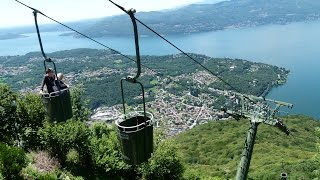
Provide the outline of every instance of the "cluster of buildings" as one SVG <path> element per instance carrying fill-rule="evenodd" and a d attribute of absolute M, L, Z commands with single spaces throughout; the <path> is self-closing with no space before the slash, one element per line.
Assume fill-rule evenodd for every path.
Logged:
<path fill-rule="evenodd" d="M 173 95 L 162 89 L 160 89 L 155 96 L 155 100 L 147 103 L 147 111 L 153 114 L 154 127 L 161 128 L 165 130 L 167 136 L 173 136 L 184 131 L 188 130 L 193 128 L 199 124 L 203 124 L 209 121 L 213 121 L 222 120 L 228 119 L 228 115 L 222 111 L 214 109 L 207 104 L 214 103 L 214 98 L 209 98 L 208 95 L 201 95 L 197 97 L 192 96 L 189 92 L 186 91 L 184 96 L 177 96 Z M 113 123 L 114 121 L 123 117 L 121 105 L 117 105 L 110 107 L 103 107 L 96 109 L 91 117 L 91 122 L 100 121 L 109 123 Z M 138 105 L 137 107 L 127 107 L 132 111 L 137 111 L 142 110 L 142 105 Z"/>
<path fill-rule="evenodd" d="M 26 72 L 31 71 L 27 66 L 13 67 L 3 67 L 1 64 L 0 66 L 0 76 L 13 75 L 18 75 Z"/>

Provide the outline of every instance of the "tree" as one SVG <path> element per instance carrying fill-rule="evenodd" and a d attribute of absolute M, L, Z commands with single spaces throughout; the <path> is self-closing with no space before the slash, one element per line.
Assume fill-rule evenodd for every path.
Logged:
<path fill-rule="evenodd" d="M 27 165 L 26 161 L 26 157 L 24 152 L 22 149 L 14 147 L 10 147 L 2 143 L 0 143 L 0 174 L 6 179 L 22 179 L 20 176 L 20 171 Z"/>
<path fill-rule="evenodd" d="M 45 111 L 41 99 L 40 95 L 32 94 L 31 93 L 24 96 L 21 96 L 17 101 L 17 108 L 16 113 L 19 119 L 19 129 L 21 129 L 21 135 L 23 143 L 24 148 L 27 149 L 35 149 L 39 147 L 40 147 L 40 138 L 38 134 L 38 130 L 42 127 L 43 127 L 43 123 L 45 119 Z"/>
<path fill-rule="evenodd" d="M 86 165 L 87 156 L 89 152 L 88 147 L 89 128 L 82 122 L 73 120 L 69 120 L 63 123 L 55 124 L 44 123 L 44 127 L 39 130 L 42 145 L 53 154 L 52 155 L 58 158 L 62 166 L 66 166 L 67 155 L 70 150 L 76 150 L 79 154 L 79 159 L 81 160 L 80 165 Z"/>
<path fill-rule="evenodd" d="M 104 174 L 110 177 L 120 176 L 124 177 L 130 170 L 130 166 L 124 163 L 122 159 L 117 136 L 117 133 L 113 127 L 110 127 L 106 124 L 100 123 L 96 123 L 91 127 L 90 146 L 90 150 L 93 162 L 100 174 Z"/>
<path fill-rule="evenodd" d="M 16 121 L 18 120 L 16 116 L 16 107 L 17 94 L 12 91 L 11 90 L 9 86 L 2 84 L 0 84 L 0 141 L 5 142 L 9 144 L 13 144 L 18 142 L 18 135 L 17 124 L 20 124 Z"/>
<path fill-rule="evenodd" d="M 153 155 L 146 164 L 142 165 L 142 174 L 145 179 L 156 180 L 177 179 L 183 179 L 184 167 L 179 156 L 178 155 L 175 147 L 169 141 L 165 141 L 160 144 L 157 149 Z"/>
<path fill-rule="evenodd" d="M 79 87 L 74 87 L 71 92 L 72 101 L 73 119 L 76 120 L 83 121 L 87 121 L 89 118 L 91 114 L 90 110 L 85 106 L 88 104 L 88 101 L 83 101 L 82 98 L 84 91 L 82 86 L 77 86 Z"/>

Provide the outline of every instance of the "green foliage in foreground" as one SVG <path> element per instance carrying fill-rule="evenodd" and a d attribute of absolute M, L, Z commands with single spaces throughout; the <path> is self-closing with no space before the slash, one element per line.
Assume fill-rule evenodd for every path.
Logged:
<path fill-rule="evenodd" d="M 17 94 L 11 90 L 9 86 L 2 84 L 0 84 L 0 141 L 8 143 L 13 143 L 15 137 L 17 137 L 17 133 L 15 133 L 16 128 L 15 123 L 16 125 L 16 118 L 17 120 L 15 113 L 16 109 L 16 105 L 15 103 L 17 96 Z"/>
<path fill-rule="evenodd" d="M 21 179 L 20 175 L 20 171 L 27 165 L 26 162 L 26 157 L 25 153 L 22 149 L 14 147 L 10 147 L 2 143 L 0 143 L 0 175 L 1 175 L 6 179 Z"/>
<path fill-rule="evenodd" d="M 182 175 L 184 171 L 184 167 L 181 161 L 180 162 L 180 158 L 176 152 L 177 149 L 172 147 L 172 143 L 171 145 L 169 141 L 164 143 L 160 144 L 157 148 L 156 152 L 154 154 L 150 159 L 148 163 L 143 166 L 142 170 L 143 174 L 146 179 L 158 180 L 167 179 L 174 179 L 178 180 L 183 178 Z"/>
<path fill-rule="evenodd" d="M 290 178 L 296 179 L 307 178 L 307 179 L 319 177 L 316 173 L 320 170 L 319 165 L 314 159 L 317 150 L 316 145 L 317 139 L 315 127 L 320 126 L 320 122 L 314 120 L 304 116 L 290 116 L 283 119 L 291 131 L 291 135 L 287 136 L 276 128 L 261 124 L 258 128 L 257 136 L 248 176 L 251 179 L 278 179 L 281 172 L 287 172 Z M 231 121 L 211 122 L 207 124 L 199 126 L 189 131 L 183 133 L 175 137 L 175 142 L 178 146 L 178 150 L 182 153 L 183 160 L 187 165 L 186 174 L 206 179 L 209 177 L 219 177 L 225 179 L 234 178 L 244 144 L 247 130 L 249 126 L 248 120 L 243 120 L 239 121 Z"/>
<path fill-rule="evenodd" d="M 45 110 L 42 103 L 41 98 L 39 95 L 30 93 L 25 95 L 18 98 L 17 101 L 17 107 L 16 114 L 19 121 L 19 128 L 21 139 L 23 142 L 24 149 L 36 149 L 41 146 L 40 145 L 40 139 L 38 133 L 37 133 L 39 129 L 43 126 L 43 122 L 45 118 Z"/>
<path fill-rule="evenodd" d="M 53 156 L 57 157 L 62 167 L 72 172 L 74 175 L 83 176 L 87 178 L 94 178 L 99 177 L 102 179 L 133 179 L 131 177 L 149 179 L 181 179 L 184 171 L 184 167 L 180 160 L 180 158 L 176 153 L 176 149 L 168 142 L 163 142 L 159 144 L 151 159 L 146 163 L 137 167 L 130 166 L 124 163 L 121 157 L 120 149 L 116 131 L 114 127 L 109 127 L 105 124 L 101 123 L 95 124 L 90 127 L 85 126 L 84 122 L 69 120 L 66 122 L 53 125 L 51 124 L 45 124 L 43 128 L 39 131 L 44 148 L 48 150 L 51 154 Z"/>
<path fill-rule="evenodd" d="M 211 179 L 231 179 L 235 176 L 248 126 L 248 120 L 211 122 L 205 125 L 201 125 L 191 130 L 181 134 L 171 140 L 158 141 L 162 138 L 160 134 L 155 137 L 156 147 L 153 155 L 148 162 L 137 167 L 128 166 L 122 161 L 116 129 L 105 124 L 96 124 L 90 127 L 83 122 L 88 114 L 79 113 L 78 120 L 72 120 L 56 124 L 43 123 L 43 110 L 39 98 L 35 95 L 29 94 L 20 96 L 12 91 L 6 85 L 0 85 L 0 93 L 1 99 L 0 110 L 2 118 L 1 123 L 0 160 L 0 178 L 13 179 L 96 179 Z M 304 116 L 290 116 L 283 119 L 288 126 L 292 135 L 287 136 L 276 128 L 267 126 L 262 123 L 259 127 L 256 142 L 249 172 L 249 179 L 278 179 L 281 172 L 288 172 L 290 179 L 312 179 L 320 177 L 319 129 L 320 123 Z M 32 154 L 29 149 L 40 149 L 48 153 L 47 161 L 33 160 L 29 162 L 24 154 Z M 18 144 L 22 145 L 24 150 L 13 146 Z M 29 138 L 36 141 L 28 141 Z"/>
<path fill-rule="evenodd" d="M 104 179 L 154 179 L 177 178 L 182 176 L 184 170 L 183 166 L 172 145 L 168 145 L 168 142 L 161 142 L 151 159 L 141 166 L 131 166 L 124 163 L 121 156 L 118 138 L 116 128 L 103 123 L 95 124 L 91 126 L 87 125 L 88 115 L 88 110 L 81 103 L 80 97 L 82 92 L 79 90 L 73 98 L 74 102 L 74 109 L 78 112 L 75 117 L 67 121 L 54 124 L 45 121 L 43 108 L 39 96 L 32 94 L 20 95 L 12 91 L 8 86 L 0 84 L 0 110 L 1 116 L 0 133 L 2 136 L 0 140 L 0 179 Z M 23 148 L 17 148 L 18 145 Z M 29 156 L 35 156 L 30 159 Z"/>

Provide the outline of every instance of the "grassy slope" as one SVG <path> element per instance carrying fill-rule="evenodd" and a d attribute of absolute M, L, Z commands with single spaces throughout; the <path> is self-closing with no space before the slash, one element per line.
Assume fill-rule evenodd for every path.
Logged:
<path fill-rule="evenodd" d="M 288 173 L 291 178 L 314 177 L 314 171 L 317 167 L 312 159 L 313 159 L 317 151 L 316 146 L 317 139 L 314 131 L 315 127 L 320 126 L 320 122 L 315 121 L 307 117 L 301 116 L 292 116 L 284 118 L 284 121 L 291 130 L 291 135 L 287 136 L 276 128 L 262 124 L 258 127 L 258 131 L 249 173 L 249 177 L 256 179 L 278 179 L 281 172 L 284 171 Z M 179 135 L 174 139 L 182 155 L 184 161 L 187 165 L 187 173 L 191 173 L 201 177 L 213 177 L 232 178 L 236 175 L 236 170 L 244 144 L 244 142 L 249 124 L 248 120 L 240 121 L 227 121 L 213 122 L 199 126 L 189 131 L 183 133 Z M 282 162 L 284 165 L 284 170 L 282 167 Z"/>

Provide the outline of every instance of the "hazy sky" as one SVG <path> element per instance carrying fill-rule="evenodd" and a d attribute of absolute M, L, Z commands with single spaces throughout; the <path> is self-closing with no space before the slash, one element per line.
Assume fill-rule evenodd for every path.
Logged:
<path fill-rule="evenodd" d="M 74 21 L 82 19 L 87 19 L 99 17 L 103 17 L 118 14 L 122 14 L 123 12 L 117 8 L 107 0 L 19 0 L 22 2 L 37 9 L 47 15 L 59 21 L 65 22 L 66 21 Z M 34 23 L 32 11 L 18 3 L 14 0 L 0 0 L 0 28 L 6 27 L 17 26 L 30 25 Z M 115 0 L 113 1 L 126 8 L 135 8 L 138 12 L 142 11 L 146 11 L 166 9 L 178 7 L 189 4 L 194 3 L 198 3 L 205 0 Z M 50 23 L 53 22 L 49 20 L 40 16 L 39 17 L 39 23 Z M 211 0 L 212 3 L 217 2 L 224 1 L 222 0 Z"/>

